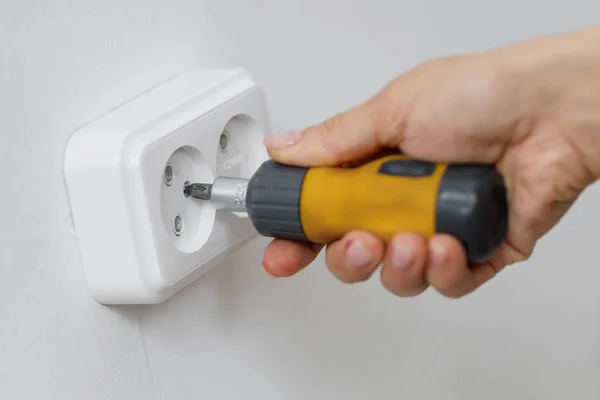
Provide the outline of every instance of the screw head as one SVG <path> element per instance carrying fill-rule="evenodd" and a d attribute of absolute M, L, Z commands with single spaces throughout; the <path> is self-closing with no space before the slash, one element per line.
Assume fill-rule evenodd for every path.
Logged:
<path fill-rule="evenodd" d="M 184 228 L 184 223 L 182 217 L 178 214 L 174 217 L 173 224 L 173 229 L 176 236 L 180 236 L 183 232 Z"/>
<path fill-rule="evenodd" d="M 223 131 L 220 136 L 219 141 L 219 145 L 222 152 L 225 152 L 227 148 L 228 143 L 228 139 L 227 132 L 225 131 Z"/>
<path fill-rule="evenodd" d="M 172 166 L 169 164 L 167 164 L 164 171 L 163 178 L 166 185 L 169 186 L 173 184 L 174 180 L 174 172 Z"/>

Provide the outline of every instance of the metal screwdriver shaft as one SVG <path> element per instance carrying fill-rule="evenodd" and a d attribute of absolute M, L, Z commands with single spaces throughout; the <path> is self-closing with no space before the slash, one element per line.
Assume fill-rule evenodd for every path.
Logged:
<path fill-rule="evenodd" d="M 248 180 L 239 178 L 231 178 L 219 177 L 212 184 L 204 183 L 194 183 L 187 185 L 184 189 L 184 195 L 202 200 L 210 201 L 214 208 L 218 210 L 226 210 L 236 212 L 246 212 L 246 194 L 248 186 Z"/>

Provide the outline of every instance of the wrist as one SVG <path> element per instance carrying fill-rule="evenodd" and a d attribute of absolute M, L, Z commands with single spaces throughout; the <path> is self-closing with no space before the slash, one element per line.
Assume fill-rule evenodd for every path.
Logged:
<path fill-rule="evenodd" d="M 533 40 L 503 49 L 498 53 L 503 53 L 505 69 L 515 82 L 519 92 L 518 96 L 523 114 L 535 123 L 536 129 L 552 130 L 559 132 L 566 142 L 578 155 L 591 183 L 600 178 L 600 27 L 593 27 L 568 34 L 552 36 Z"/>

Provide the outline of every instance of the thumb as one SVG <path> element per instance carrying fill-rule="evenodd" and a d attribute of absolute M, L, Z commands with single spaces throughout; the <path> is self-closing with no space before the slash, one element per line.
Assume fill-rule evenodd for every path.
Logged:
<path fill-rule="evenodd" d="M 309 127 L 303 131 L 288 132 L 268 137 L 265 141 L 265 145 L 272 158 L 281 163 L 306 167 L 317 166 L 334 166 L 361 160 L 381 150 L 382 147 L 377 138 L 376 131 L 377 114 L 381 112 L 374 105 L 372 100 L 331 118 L 317 125 Z"/>

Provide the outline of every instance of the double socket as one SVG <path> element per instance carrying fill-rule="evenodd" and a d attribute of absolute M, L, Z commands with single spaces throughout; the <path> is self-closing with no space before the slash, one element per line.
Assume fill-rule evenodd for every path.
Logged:
<path fill-rule="evenodd" d="M 264 93 L 244 69 L 192 71 L 177 77 L 142 95 L 79 130 L 71 138 L 65 154 L 65 175 L 74 224 L 88 287 L 93 297 L 102 304 L 149 304 L 162 302 L 221 262 L 228 254 L 257 234 L 246 214 L 215 210 L 212 204 L 186 196 L 183 189 L 191 182 L 211 182 L 217 177 L 249 178 L 268 157 L 262 142 L 270 130 Z"/>

